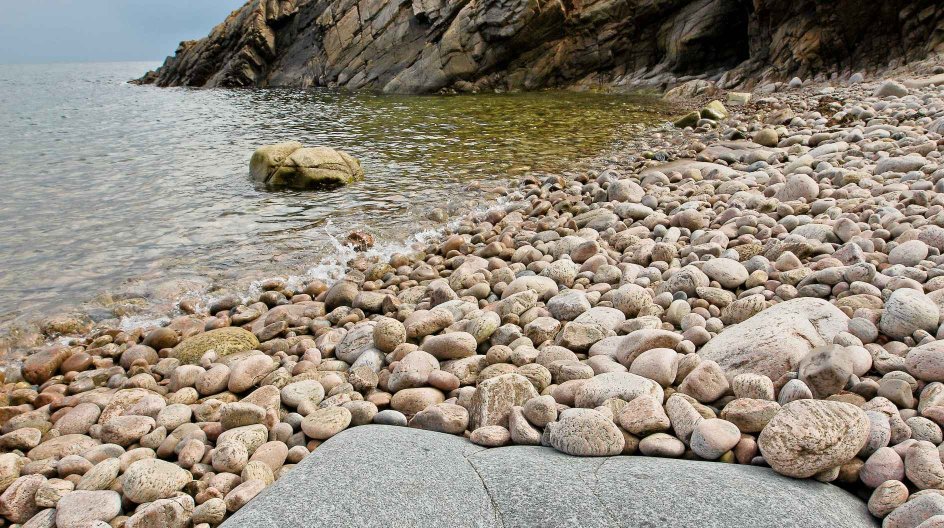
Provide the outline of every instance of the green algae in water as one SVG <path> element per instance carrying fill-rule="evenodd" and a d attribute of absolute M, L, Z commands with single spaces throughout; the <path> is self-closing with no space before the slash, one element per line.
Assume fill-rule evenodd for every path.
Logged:
<path fill-rule="evenodd" d="M 565 169 L 574 160 L 599 154 L 632 124 L 656 124 L 671 115 L 667 106 L 654 96 L 564 91 L 543 91 L 500 94 L 405 96 L 344 92 L 332 93 L 340 110 L 336 117 L 344 121 L 360 143 L 373 145 L 372 155 L 406 168 L 418 162 L 424 165 L 422 171 L 428 178 L 439 172 L 446 179 L 514 175 L 530 170 L 550 171 Z M 356 120 L 346 119 L 342 114 L 348 106 L 362 109 Z M 322 98 L 325 92 L 315 92 L 310 96 L 316 100 Z M 407 139 L 409 144 L 390 140 L 396 137 Z"/>

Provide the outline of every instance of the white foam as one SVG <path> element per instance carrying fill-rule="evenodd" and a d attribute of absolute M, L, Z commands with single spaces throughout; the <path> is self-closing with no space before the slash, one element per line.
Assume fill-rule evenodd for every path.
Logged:
<path fill-rule="evenodd" d="M 404 240 L 387 241 L 359 253 L 352 245 L 343 243 L 340 238 L 341 233 L 332 233 L 333 225 L 329 220 L 323 229 L 324 233 L 334 250 L 331 256 L 327 256 L 300 275 L 276 276 L 253 281 L 246 292 L 239 298 L 245 303 L 262 293 L 262 284 L 271 279 L 283 280 L 290 289 L 300 291 L 308 283 L 315 280 L 320 280 L 330 285 L 338 281 L 347 273 L 350 263 L 359 256 L 385 261 L 397 253 L 407 253 L 419 249 L 441 236 L 448 230 L 455 230 L 464 218 L 474 218 L 503 207 L 512 200 L 502 197 L 497 200 L 472 210 L 439 227 L 423 230 L 413 234 Z M 140 328 L 151 328 L 167 324 L 171 320 L 171 316 L 136 315 L 121 318 L 120 327 L 121 331 L 130 331 Z M 204 292 L 191 291 L 186 293 L 184 297 L 200 299 L 199 305 L 204 308 L 223 297 L 212 297 Z M 172 316 L 182 314 L 178 308 Z"/>
<path fill-rule="evenodd" d="M 122 317 L 119 323 L 119 330 L 126 332 L 129 332 L 139 328 L 151 328 L 165 326 L 170 320 L 170 316 L 136 315 Z"/>

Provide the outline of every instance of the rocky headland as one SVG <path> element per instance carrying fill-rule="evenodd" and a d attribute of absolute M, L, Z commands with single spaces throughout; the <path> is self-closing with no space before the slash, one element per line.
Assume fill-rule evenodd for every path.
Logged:
<path fill-rule="evenodd" d="M 734 0 L 599 0 L 582 1 L 492 0 L 250 0 L 201 40 L 184 42 L 162 67 L 137 81 L 162 86 L 228 87 L 321 86 L 400 93 L 532 89 L 549 87 L 650 86 L 666 87 L 695 78 L 714 80 L 723 88 L 747 87 L 792 78 L 846 78 L 857 70 L 876 70 L 925 57 L 930 52 L 944 50 L 944 5 L 935 0 L 840 1 Z"/>
<path fill-rule="evenodd" d="M 343 280 L 298 286 L 273 278 L 252 298 L 219 298 L 205 310 L 189 304 L 167 326 L 123 330 L 101 326 L 56 340 L 6 369 L 0 401 L 0 517 L 23 527 L 216 527 L 341 431 L 367 424 L 410 427 L 465 437 L 477 446 L 544 445 L 571 456 L 639 455 L 769 467 L 785 476 L 832 483 L 860 496 L 885 528 L 944 527 L 944 96 L 944 65 L 938 57 L 869 81 L 858 75 L 833 85 L 796 79 L 748 93 L 726 92 L 715 83 L 693 81 L 672 92 L 696 112 L 637 137 L 587 170 L 523 176 L 501 205 L 467 218 L 415 251 L 382 259 L 354 258 Z M 49 331 L 78 329 L 64 318 Z"/>

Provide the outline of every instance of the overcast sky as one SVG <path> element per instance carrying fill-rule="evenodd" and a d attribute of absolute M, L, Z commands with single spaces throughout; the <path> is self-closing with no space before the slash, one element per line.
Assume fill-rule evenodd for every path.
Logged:
<path fill-rule="evenodd" d="M 179 41 L 204 37 L 233 10 L 245 3 L 245 0 L 0 0 L 0 63 L 22 63 L 92 61 L 161 60 L 175 51 Z"/>

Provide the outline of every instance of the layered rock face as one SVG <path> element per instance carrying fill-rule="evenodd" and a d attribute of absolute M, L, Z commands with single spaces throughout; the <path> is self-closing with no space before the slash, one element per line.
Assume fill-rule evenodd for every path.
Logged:
<path fill-rule="evenodd" d="M 726 88 L 796 75 L 806 77 L 886 66 L 890 63 L 922 57 L 932 51 L 944 51 L 944 6 L 936 0 L 838 1 L 731 0 L 251 0 L 201 40 L 184 42 L 162 67 L 139 80 L 163 86 L 244 87 L 253 86 L 323 86 L 402 93 L 422 93 L 450 89 L 531 89 L 579 85 L 666 85 L 696 76 L 715 78 Z"/>

